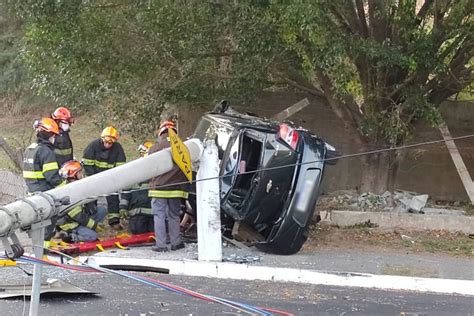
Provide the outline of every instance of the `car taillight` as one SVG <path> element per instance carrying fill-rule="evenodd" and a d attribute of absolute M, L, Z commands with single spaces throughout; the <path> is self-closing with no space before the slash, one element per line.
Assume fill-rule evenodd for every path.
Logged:
<path fill-rule="evenodd" d="M 299 136 L 297 131 L 289 126 L 285 124 L 281 124 L 279 130 L 277 137 L 280 138 L 286 143 L 293 149 L 296 150 L 296 149 L 298 142 Z"/>

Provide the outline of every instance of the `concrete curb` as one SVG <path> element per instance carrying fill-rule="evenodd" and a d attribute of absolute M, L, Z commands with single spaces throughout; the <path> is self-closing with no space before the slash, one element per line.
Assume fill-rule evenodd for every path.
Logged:
<path fill-rule="evenodd" d="M 415 230 L 444 230 L 452 232 L 462 232 L 468 234 L 474 233 L 474 217 L 468 216 L 431 215 L 423 214 L 417 214 L 393 212 L 368 212 L 346 211 L 330 211 L 328 212 L 321 212 L 322 221 L 334 225 L 342 227 L 365 223 L 370 220 L 371 223 L 376 224 L 382 228 L 399 228 Z"/>
<path fill-rule="evenodd" d="M 474 296 L 474 281 L 468 280 L 443 279 L 369 274 L 364 273 L 328 272 L 312 270 L 258 266 L 231 263 L 173 260 L 162 260 L 110 257 L 88 257 L 88 263 L 92 266 L 104 266 L 111 265 L 152 267 L 170 270 L 168 274 L 227 279 L 273 281 L 335 286 L 346 286 L 387 290 L 401 290 L 445 294 L 456 294 Z"/>

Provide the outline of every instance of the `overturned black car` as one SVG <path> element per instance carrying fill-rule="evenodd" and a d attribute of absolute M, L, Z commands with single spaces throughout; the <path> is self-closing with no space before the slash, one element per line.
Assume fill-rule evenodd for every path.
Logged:
<path fill-rule="evenodd" d="M 219 151 L 220 167 L 220 187 L 222 218 L 223 224 L 236 235 L 236 227 L 245 227 L 246 231 L 250 231 L 258 248 L 264 251 L 279 254 L 292 254 L 299 251 L 307 238 L 309 225 L 314 213 L 325 164 L 334 164 L 336 160 L 324 161 L 337 155 L 335 148 L 328 144 L 318 137 L 303 129 L 296 128 L 289 124 L 283 124 L 251 115 L 238 113 L 230 109 L 226 111 L 222 109 L 204 115 L 198 124 L 194 136 L 204 141 L 210 138 L 215 140 Z"/>

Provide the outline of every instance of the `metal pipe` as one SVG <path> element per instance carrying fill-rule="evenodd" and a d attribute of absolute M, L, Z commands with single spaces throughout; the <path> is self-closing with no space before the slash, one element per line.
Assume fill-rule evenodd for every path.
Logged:
<path fill-rule="evenodd" d="M 171 170 L 173 163 L 170 149 L 166 149 L 155 153 L 143 158 L 137 159 L 120 166 L 80 180 L 61 187 L 56 188 L 40 194 L 30 196 L 12 203 L 0 208 L 0 237 L 7 236 L 15 230 L 21 228 L 27 228 L 33 224 L 49 218 L 55 215 L 67 206 L 60 206 L 56 208 L 53 204 L 68 196 L 70 203 L 79 205 L 84 204 L 98 196 L 110 194 L 127 188 L 133 185 L 147 180 L 158 175 L 163 174 Z M 202 142 L 197 139 L 190 139 L 184 143 L 189 151 L 192 163 L 198 161 L 203 150 Z"/>

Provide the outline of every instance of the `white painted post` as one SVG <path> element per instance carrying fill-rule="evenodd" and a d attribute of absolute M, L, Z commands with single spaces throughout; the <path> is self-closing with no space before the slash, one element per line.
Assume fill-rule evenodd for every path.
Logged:
<path fill-rule="evenodd" d="M 205 148 L 201 156 L 197 176 L 196 192 L 197 196 L 197 223 L 198 245 L 198 257 L 199 261 L 222 261 L 222 249 L 221 232 L 220 209 L 219 182 L 219 171 L 218 150 L 214 141 L 206 141 Z M 211 179 L 209 180 L 201 181 L 204 179 Z"/>
<path fill-rule="evenodd" d="M 444 122 L 439 128 L 448 150 L 466 191 L 472 205 L 474 205 L 474 183 L 464 162 L 454 141 L 450 139 L 453 138 L 452 137 L 446 124 Z"/>

